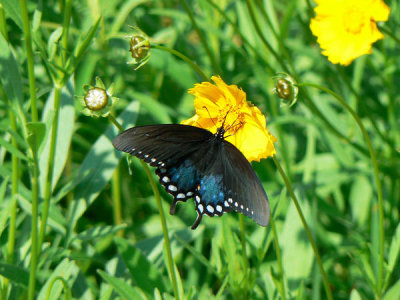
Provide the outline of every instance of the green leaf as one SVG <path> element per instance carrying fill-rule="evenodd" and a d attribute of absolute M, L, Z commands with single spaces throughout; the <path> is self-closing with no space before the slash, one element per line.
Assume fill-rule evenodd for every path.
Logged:
<path fill-rule="evenodd" d="M 373 191 L 371 186 L 371 182 L 364 176 L 360 175 L 355 180 L 352 186 L 349 199 L 352 210 L 352 214 L 353 218 L 357 224 L 357 225 L 362 226 L 366 225 L 369 215 Z"/>
<path fill-rule="evenodd" d="M 362 299 L 359 293 L 356 289 L 352 289 L 350 296 L 350 300 L 362 300 Z"/>
<path fill-rule="evenodd" d="M 17 25 L 21 30 L 22 32 L 23 28 L 23 24 L 21 16 L 20 2 L 19 1 L 11 0 L 2 0 L 1 3 L 3 6 L 6 13 L 6 16 L 10 17 Z"/>
<path fill-rule="evenodd" d="M 31 122 L 26 124 L 27 130 L 28 132 L 27 141 L 35 155 L 35 157 L 38 153 L 45 136 L 46 128 L 45 124 L 41 122 Z"/>
<path fill-rule="evenodd" d="M 113 138 L 117 136 L 118 132 L 114 125 L 110 125 L 103 135 L 99 137 L 90 150 L 81 165 L 77 178 L 81 182 L 76 186 L 75 200 L 72 206 L 72 210 L 69 219 L 69 223 L 71 232 L 80 216 L 85 212 L 87 208 L 96 198 L 110 180 L 114 171 L 123 155 L 115 150 L 111 143 Z M 135 123 L 139 107 L 138 102 L 132 102 L 117 119 L 120 124 L 122 123 L 125 127 L 130 127 Z M 80 178 L 85 175 L 84 179 Z"/>
<path fill-rule="evenodd" d="M 383 300 L 397 300 L 399 299 L 400 291 L 400 280 L 398 280 L 385 294 L 383 298 Z"/>
<path fill-rule="evenodd" d="M 12 265 L 0 262 L 0 274 L 5 277 L 7 278 L 15 284 L 16 284 L 27 287 L 29 282 L 29 272 L 25 269 Z"/>
<path fill-rule="evenodd" d="M 128 226 L 125 224 L 120 224 L 122 225 L 112 226 L 97 226 L 93 228 L 91 228 L 80 233 L 75 236 L 74 239 L 78 239 L 84 241 L 88 241 L 99 238 L 105 237 L 111 235 L 113 235 L 119 231 L 124 229 Z"/>
<path fill-rule="evenodd" d="M 44 285 L 42 285 L 40 291 L 38 295 L 37 300 L 46 300 L 46 295 L 51 283 L 56 277 L 60 277 L 64 278 L 68 282 L 73 273 L 77 272 L 78 267 L 76 266 L 75 262 L 70 260 L 69 258 L 65 258 L 53 269 L 49 277 Z M 63 289 L 63 284 L 56 280 L 52 287 L 51 292 L 51 299 L 58 299 Z M 70 287 L 73 285 L 70 283 Z"/>
<path fill-rule="evenodd" d="M 74 94 L 74 87 L 71 79 L 61 91 L 60 108 L 58 122 L 56 145 L 55 158 L 52 182 L 52 188 L 53 190 L 60 177 L 64 169 L 67 160 L 73 134 L 75 121 Z M 45 106 L 43 114 L 43 120 L 46 124 L 48 129 L 46 136 L 46 140 L 43 149 L 40 153 L 39 163 L 40 171 L 39 180 L 42 194 L 43 196 L 47 179 L 49 155 L 50 150 L 52 123 L 54 116 L 54 89 L 50 94 Z"/>
<path fill-rule="evenodd" d="M 282 251 L 282 259 L 286 277 L 289 283 L 290 289 L 294 291 L 299 288 L 300 281 L 306 281 L 309 277 L 311 273 L 314 257 L 310 242 L 304 229 L 301 221 L 293 202 L 290 202 L 289 208 L 286 214 L 286 218 L 282 232 L 278 233 Z M 306 220 L 310 220 L 310 209 L 306 202 L 300 202 L 301 207 Z"/>
<path fill-rule="evenodd" d="M 15 108 L 13 109 L 17 112 L 16 116 L 22 119 L 22 123 L 25 123 L 24 116 L 24 112 L 22 108 L 23 96 L 22 92 L 24 89 L 22 82 L 22 78 L 20 72 L 20 64 L 15 60 L 14 52 L 9 44 L 0 33 L 0 62 L 0 81 L 4 88 L 6 95 L 8 99 L 12 104 Z M 9 0 L 5 2 L 9 3 Z M 13 3 L 16 1 L 10 1 Z"/>
<path fill-rule="evenodd" d="M 1 136 L 0 139 L 0 146 L 4 147 L 8 152 L 23 160 L 27 161 L 29 159 L 21 152 L 12 144 L 8 142 L 4 139 Z M 28 136 L 28 142 L 30 141 Z"/>
<path fill-rule="evenodd" d="M 140 250 L 131 245 L 125 240 L 121 238 L 116 237 L 114 240 L 118 248 L 118 251 L 122 258 L 137 286 L 140 286 L 143 291 L 150 295 L 154 293 L 154 288 L 158 288 L 162 293 L 166 291 L 162 275 L 159 271 L 157 267 L 149 261 L 147 259 L 140 251 Z"/>
<path fill-rule="evenodd" d="M 390 244 L 388 259 L 388 267 L 389 271 L 386 276 L 387 280 L 389 280 L 390 276 L 392 273 L 394 269 L 399 258 L 400 252 L 400 223 L 397 227 Z"/>
<path fill-rule="evenodd" d="M 123 280 L 119 278 L 114 277 L 100 270 L 98 270 L 98 272 L 104 280 L 106 280 L 109 284 L 113 286 L 115 290 L 119 295 L 125 299 L 135 299 L 139 300 L 141 299 L 146 300 L 147 298 L 141 289 L 137 287 L 133 287 L 127 283 Z"/>
<path fill-rule="evenodd" d="M 64 28 L 60 27 L 58 28 L 52 32 L 48 40 L 47 48 L 49 60 L 52 61 L 54 58 L 57 52 L 58 43 L 63 33 L 63 29 Z"/>

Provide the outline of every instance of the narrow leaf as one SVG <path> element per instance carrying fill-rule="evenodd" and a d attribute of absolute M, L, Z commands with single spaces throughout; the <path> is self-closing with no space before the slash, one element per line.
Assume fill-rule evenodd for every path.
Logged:
<path fill-rule="evenodd" d="M 140 250 L 131 245 L 125 240 L 121 238 L 115 238 L 115 242 L 122 257 L 124 262 L 129 270 L 132 277 L 137 285 L 150 295 L 154 292 L 154 288 L 158 288 L 162 292 L 166 291 L 162 276 L 159 272 L 156 266 L 151 263 L 140 251 Z"/>
<path fill-rule="evenodd" d="M 98 270 L 98 272 L 104 280 L 106 280 L 109 284 L 113 286 L 116 292 L 122 297 L 126 299 L 135 299 L 139 300 L 141 299 L 146 300 L 147 298 L 140 288 L 136 287 L 133 287 L 127 283 L 123 280 L 119 278 L 114 277 L 100 270 Z"/>

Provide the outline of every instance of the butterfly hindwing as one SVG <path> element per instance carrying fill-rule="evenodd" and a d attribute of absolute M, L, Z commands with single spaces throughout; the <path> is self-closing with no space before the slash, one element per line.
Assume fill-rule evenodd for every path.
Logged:
<path fill-rule="evenodd" d="M 198 173 L 198 168 L 194 164 L 193 160 L 200 160 L 204 149 L 204 142 L 214 136 L 209 131 L 196 127 L 184 125 L 168 124 L 162 125 L 154 125 L 133 127 L 123 132 L 112 141 L 115 148 L 121 151 L 126 152 L 143 160 L 152 166 L 157 167 L 156 173 L 159 177 L 160 183 L 164 186 L 165 190 L 173 196 L 174 200 L 170 209 L 170 213 L 174 214 L 177 201 L 185 201 L 189 198 L 193 198 L 195 193 L 195 189 L 199 182 Z"/>
<path fill-rule="evenodd" d="M 199 223 L 202 215 L 206 214 L 210 216 L 219 215 L 234 210 L 243 214 L 251 218 L 259 224 L 263 226 L 267 226 L 269 219 L 269 205 L 267 196 L 260 182 L 251 165 L 240 151 L 234 146 L 226 141 L 214 141 L 209 142 L 208 147 L 213 156 L 213 160 L 208 160 L 209 164 L 207 168 L 203 171 L 200 177 L 200 183 L 195 197 L 196 203 L 196 209 L 199 215 L 194 226 Z"/>

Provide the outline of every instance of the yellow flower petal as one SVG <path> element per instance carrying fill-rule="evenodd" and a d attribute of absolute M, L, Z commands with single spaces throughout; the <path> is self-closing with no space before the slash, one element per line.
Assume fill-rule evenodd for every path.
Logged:
<path fill-rule="evenodd" d="M 212 79 L 216 84 L 214 85 L 207 82 L 196 84 L 194 88 L 190 89 L 188 92 L 196 97 L 194 101 L 195 105 L 196 113 L 192 118 L 182 121 L 182 124 L 190 125 L 203 128 L 215 133 L 219 127 L 224 126 L 226 133 L 226 140 L 235 145 L 244 155 L 249 161 L 258 160 L 275 154 L 274 142 L 276 142 L 276 138 L 267 130 L 265 117 L 258 108 L 246 101 L 246 95 L 244 91 L 240 89 L 235 85 L 228 85 L 219 77 L 213 76 Z"/>
<path fill-rule="evenodd" d="M 310 27 L 313 34 L 317 37 L 317 41 L 323 50 L 322 54 L 327 56 L 332 63 L 346 65 L 350 64 L 353 60 L 362 55 L 371 53 L 372 49 L 372 44 L 378 40 L 383 38 L 376 25 L 376 21 L 387 21 L 391 9 L 381 0 L 319 0 L 315 2 L 319 5 L 315 9 L 316 16 L 311 20 Z"/>

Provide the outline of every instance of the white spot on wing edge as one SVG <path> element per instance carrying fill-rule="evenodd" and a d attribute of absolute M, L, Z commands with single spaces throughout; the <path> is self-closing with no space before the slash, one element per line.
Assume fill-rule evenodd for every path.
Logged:
<path fill-rule="evenodd" d="M 214 213 L 214 207 L 211 205 L 207 205 L 206 209 L 207 209 L 208 212 L 213 213 Z"/>
<path fill-rule="evenodd" d="M 185 194 L 181 193 L 178 193 L 176 197 L 178 199 L 184 199 L 185 198 Z"/>
<path fill-rule="evenodd" d="M 176 192 L 177 191 L 177 187 L 173 185 L 169 185 L 168 188 L 171 192 L 172 191 Z"/>
<path fill-rule="evenodd" d="M 230 206 L 228 202 L 225 200 L 224 203 L 225 207 L 229 207 Z"/>
<path fill-rule="evenodd" d="M 222 212 L 223 208 L 222 206 L 218 204 L 216 207 L 216 209 L 218 212 Z"/>
<path fill-rule="evenodd" d="M 198 205 L 198 211 L 199 209 L 200 213 L 203 213 L 204 209 L 203 205 L 201 204 Z"/>
<path fill-rule="evenodd" d="M 170 180 L 168 176 L 164 176 L 162 179 L 162 181 L 166 183 L 170 182 Z"/>

